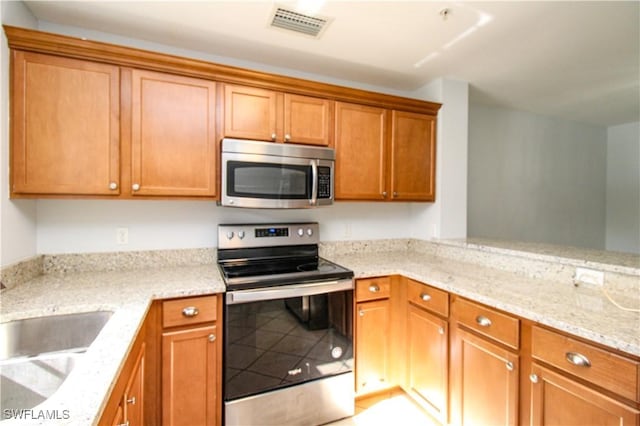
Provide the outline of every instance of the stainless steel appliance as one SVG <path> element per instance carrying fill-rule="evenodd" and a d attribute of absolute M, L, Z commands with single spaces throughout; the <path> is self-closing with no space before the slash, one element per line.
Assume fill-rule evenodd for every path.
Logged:
<path fill-rule="evenodd" d="M 317 425 L 354 415 L 353 338 L 353 272 L 318 256 L 318 223 L 299 223 L 295 224 L 218 225 L 218 264 L 226 284 L 224 335 L 224 424 L 231 425 Z"/>
<path fill-rule="evenodd" d="M 335 152 L 332 148 L 231 139 L 222 139 L 222 152 L 221 157 L 222 167 L 221 188 L 222 192 L 220 204 L 224 206 L 256 208 L 307 208 L 332 204 L 334 197 L 334 172 Z"/>

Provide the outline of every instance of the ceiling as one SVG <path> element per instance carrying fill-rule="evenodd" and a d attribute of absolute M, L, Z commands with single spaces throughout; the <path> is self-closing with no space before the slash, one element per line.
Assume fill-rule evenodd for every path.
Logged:
<path fill-rule="evenodd" d="M 237 1 L 69 1 L 25 1 L 37 20 L 90 29 L 212 54 L 377 86 L 408 93 L 440 77 L 469 81 L 472 102 L 502 106 L 566 119 L 607 126 L 640 120 L 640 1 L 507 2 L 357 1 L 326 1 L 316 13 L 330 21 L 318 39 L 269 26 L 276 5 L 312 15 L 299 1 Z M 318 0 L 305 0 L 313 6 Z"/>

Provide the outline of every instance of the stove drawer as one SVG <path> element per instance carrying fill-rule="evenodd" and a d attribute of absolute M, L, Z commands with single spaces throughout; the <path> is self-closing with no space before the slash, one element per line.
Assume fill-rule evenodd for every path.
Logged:
<path fill-rule="evenodd" d="M 356 301 L 359 302 L 363 301 L 381 299 L 390 297 L 390 277 L 375 277 L 377 278 L 359 279 L 356 282 Z"/>
<path fill-rule="evenodd" d="M 216 295 L 204 296 L 167 300 L 162 303 L 163 328 L 197 324 L 207 322 L 212 322 L 216 321 L 217 315 L 217 310 Z"/>

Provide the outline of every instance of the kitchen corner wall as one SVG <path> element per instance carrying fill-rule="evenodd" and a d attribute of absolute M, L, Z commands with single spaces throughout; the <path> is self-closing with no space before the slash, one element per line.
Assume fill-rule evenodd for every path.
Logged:
<path fill-rule="evenodd" d="M 1 71 L 0 94 L 0 268 L 31 257 L 37 254 L 36 241 L 36 200 L 9 200 L 9 171 L 8 167 L 9 145 L 9 68 L 10 62 L 6 36 L 2 30 L 1 40 L 0 65 Z M 22 2 L 2 1 L 0 5 L 0 23 L 34 29 L 38 26 L 37 21 Z"/>

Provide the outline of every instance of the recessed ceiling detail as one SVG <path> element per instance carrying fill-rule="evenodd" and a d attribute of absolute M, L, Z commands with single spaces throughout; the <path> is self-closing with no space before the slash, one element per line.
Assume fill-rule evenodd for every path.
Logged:
<path fill-rule="evenodd" d="M 279 7 L 275 11 L 271 24 L 272 26 L 300 33 L 314 37 L 318 37 L 328 22 L 328 20 L 316 17 L 306 15 Z"/>

